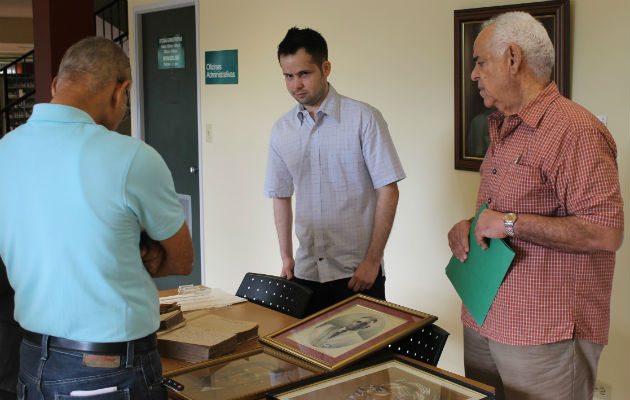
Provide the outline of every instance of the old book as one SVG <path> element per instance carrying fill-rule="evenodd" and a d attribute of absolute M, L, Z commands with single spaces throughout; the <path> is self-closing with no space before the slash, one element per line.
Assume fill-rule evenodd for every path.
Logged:
<path fill-rule="evenodd" d="M 178 309 L 162 314 L 160 314 L 160 326 L 159 330 L 161 331 L 169 329 L 174 327 L 184 321 L 184 316 L 182 312 Z"/>
<path fill-rule="evenodd" d="M 238 343 L 237 334 L 210 330 L 202 327 L 190 326 L 187 323 L 185 326 L 165 333 L 158 336 L 158 349 L 161 356 L 192 362 L 200 362 L 221 356 L 234 351 Z"/>
<path fill-rule="evenodd" d="M 203 328 L 213 332 L 222 332 L 236 334 L 238 344 L 254 338 L 258 337 L 258 326 L 257 322 L 230 319 L 211 314 L 204 310 L 189 312 L 186 315 L 186 320 L 187 326 Z"/>
<path fill-rule="evenodd" d="M 181 308 L 178 304 L 173 302 L 174 303 L 160 303 L 160 314 L 163 314 L 171 312 L 177 310 L 181 310 Z"/>

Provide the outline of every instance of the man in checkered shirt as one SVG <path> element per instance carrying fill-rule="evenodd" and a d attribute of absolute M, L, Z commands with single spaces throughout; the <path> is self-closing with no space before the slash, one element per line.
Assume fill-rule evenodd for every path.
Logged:
<path fill-rule="evenodd" d="M 591 113 L 561 95 L 555 83 L 550 80 L 554 59 L 554 49 L 544 27 L 528 13 L 517 12 L 503 14 L 485 23 L 474 44 L 474 69 L 470 77 L 477 83 L 486 107 L 496 107 L 499 111 L 489 116 L 490 146 L 481 167 L 481 181 L 477 202 L 477 210 L 485 203 L 489 208 L 480 214 L 475 230 L 476 241 L 485 249 L 485 238 L 505 238 L 515 253 L 515 257 L 482 326 L 478 326 L 466 308 L 462 306 L 462 320 L 464 327 L 464 356 L 466 376 L 496 387 L 497 399 L 592 399 L 599 357 L 608 339 L 610 298 L 616 250 L 621 246 L 623 231 L 623 207 L 618 178 L 615 143 L 605 126 Z M 454 255 L 463 262 L 467 256 L 471 220 L 463 220 L 454 225 L 448 235 L 449 245 Z"/>

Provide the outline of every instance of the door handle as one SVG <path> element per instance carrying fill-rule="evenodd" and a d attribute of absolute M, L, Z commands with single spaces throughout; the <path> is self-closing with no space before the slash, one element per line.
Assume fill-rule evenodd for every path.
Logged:
<path fill-rule="evenodd" d="M 192 174 L 197 174 L 199 170 L 200 169 L 196 166 L 192 166 L 189 168 L 189 172 Z"/>

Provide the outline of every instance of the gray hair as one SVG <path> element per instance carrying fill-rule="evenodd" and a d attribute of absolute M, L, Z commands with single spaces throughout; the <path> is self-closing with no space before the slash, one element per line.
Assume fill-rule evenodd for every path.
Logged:
<path fill-rule="evenodd" d="M 553 46 L 548 34 L 542 23 L 526 12 L 516 11 L 518 12 L 510 12 L 499 15 L 487 21 L 482 25 L 482 29 L 489 27 L 494 27 L 488 42 L 488 48 L 495 52 L 497 56 L 502 55 L 510 44 L 516 44 L 522 51 L 525 59 L 530 67 L 533 73 L 537 78 L 546 80 L 550 79 L 555 60 L 555 54 Z"/>
<path fill-rule="evenodd" d="M 64 80 L 81 81 L 86 83 L 92 92 L 97 92 L 103 89 L 107 85 L 115 81 L 121 82 L 130 79 L 131 75 L 129 60 L 127 56 L 121 48 L 111 40 L 100 37 L 87 37 L 74 44 L 67 49 L 60 63 L 59 70 L 57 77 L 59 81 Z"/>

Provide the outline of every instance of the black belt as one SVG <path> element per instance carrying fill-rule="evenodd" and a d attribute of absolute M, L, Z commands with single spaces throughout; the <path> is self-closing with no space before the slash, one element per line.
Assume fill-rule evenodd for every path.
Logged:
<path fill-rule="evenodd" d="M 128 342 L 123 342 L 101 343 L 76 341 L 53 336 L 49 336 L 49 346 L 55 348 L 87 353 L 123 355 L 127 353 L 127 348 Z M 145 337 L 132 341 L 134 344 L 134 353 L 142 353 L 154 350 L 156 347 L 157 338 L 155 332 Z M 41 346 L 43 337 L 41 334 L 28 331 L 24 331 L 24 338 L 33 344 Z"/>

